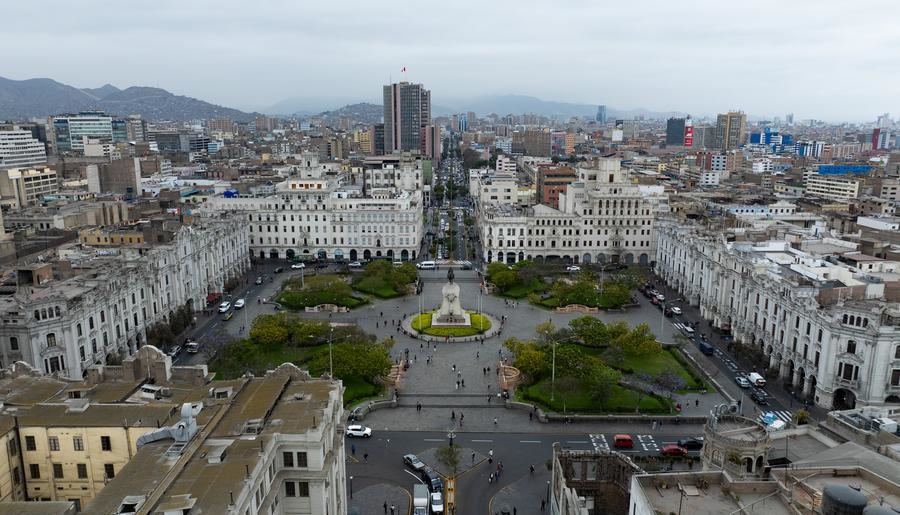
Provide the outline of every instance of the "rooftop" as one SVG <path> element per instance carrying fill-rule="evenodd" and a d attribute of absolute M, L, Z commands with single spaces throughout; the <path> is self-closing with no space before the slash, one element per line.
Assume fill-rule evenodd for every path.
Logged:
<path fill-rule="evenodd" d="M 263 422 L 273 410 L 277 401 L 287 386 L 291 378 L 281 375 L 271 375 L 263 378 L 253 378 L 235 397 L 235 402 L 217 426 L 211 436 L 216 437 L 238 436 L 244 434 L 248 422 L 256 420 Z"/>
<path fill-rule="evenodd" d="M 69 404 L 38 404 L 29 408 L 21 409 L 16 413 L 20 427 L 36 426 L 45 427 L 63 427 L 67 426 L 84 427 L 106 427 L 117 426 L 138 427 L 156 427 L 166 424 L 170 416 L 177 415 L 179 406 L 175 404 L 164 403 L 143 405 L 139 404 L 89 404 L 85 407 L 75 403 Z"/>

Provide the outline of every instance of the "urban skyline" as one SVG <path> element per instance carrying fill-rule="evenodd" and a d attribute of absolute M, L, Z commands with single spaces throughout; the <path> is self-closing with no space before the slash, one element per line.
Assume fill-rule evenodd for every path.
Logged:
<path fill-rule="evenodd" d="M 146 85 L 159 87 L 233 107 L 258 110 L 292 97 L 374 100 L 378 98 L 357 76 L 373 77 L 383 84 L 403 80 L 431 85 L 435 106 L 478 95 L 519 94 L 550 100 L 710 115 L 739 108 L 753 116 L 772 116 L 792 111 L 801 119 L 865 121 L 892 108 L 888 85 L 898 79 L 897 57 L 879 50 L 900 45 L 893 29 L 900 14 L 890 2 L 869 2 L 873 17 L 844 18 L 834 9 L 809 10 L 797 5 L 777 5 L 777 17 L 764 4 L 749 12 L 740 6 L 706 2 L 689 5 L 661 2 L 642 6 L 642 12 L 628 6 L 589 5 L 542 10 L 458 2 L 445 7 L 440 17 L 429 17 L 400 8 L 376 12 L 374 6 L 337 4 L 304 6 L 302 13 L 287 3 L 255 5 L 227 4 L 214 12 L 202 6 L 165 4 L 160 8 L 132 7 L 127 24 L 97 3 L 72 5 L 60 3 L 47 9 L 26 2 L 2 7 L 5 19 L 42 19 L 45 23 L 12 25 L 0 38 L 7 48 L 25 36 L 18 27 L 26 27 L 32 41 L 56 41 L 59 27 L 67 27 L 67 53 L 104 55 L 120 64 L 103 70 L 102 75 L 38 44 L 20 46 L 5 58 L 4 75 L 16 79 L 48 76 L 83 87 Z M 210 55 L 229 56 L 235 66 L 198 67 L 167 58 L 167 75 L 151 64 L 166 55 L 175 55 L 187 38 Z M 581 39 L 535 38 L 515 27 L 563 26 Z M 282 80 L 260 81 L 277 64 L 289 64 L 278 72 Z M 559 77 L 575 68 L 581 62 L 578 81 L 560 82 Z M 490 32 L 496 44 L 476 44 L 475 33 Z M 408 28 L 402 39 L 393 31 L 371 30 L 377 26 Z M 630 59 L 608 60 L 603 54 L 627 52 Z M 224 36 L 239 27 L 245 37 L 235 39 Z M 485 63 L 490 63 L 490 81 L 482 81 Z M 842 63 L 838 72 L 829 66 L 808 63 Z M 185 23 L 178 20 L 206 19 L 208 23 Z M 693 23 L 699 15 L 709 21 L 698 26 Z M 147 38 L 131 38 L 130 33 L 145 34 Z M 741 24 L 725 23 L 739 16 Z M 475 9 L 480 15 L 464 18 Z M 443 24 L 454 19 L 468 22 Z"/>

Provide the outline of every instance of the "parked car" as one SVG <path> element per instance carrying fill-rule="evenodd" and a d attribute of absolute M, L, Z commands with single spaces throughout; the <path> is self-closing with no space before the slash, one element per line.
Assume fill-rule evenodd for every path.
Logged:
<path fill-rule="evenodd" d="M 372 433 L 372 429 L 361 425 L 351 425 L 346 428 L 346 435 L 350 437 L 362 437 L 367 438 L 371 437 Z"/>
<path fill-rule="evenodd" d="M 276 267 L 273 272 L 277 274 L 280 273 L 281 273 L 285 270 L 284 269 L 283 267 Z"/>
<path fill-rule="evenodd" d="M 232 319 L 234 315 L 234 311 L 230 311 L 224 315 L 222 319 L 224 321 L 228 321 Z"/>
<path fill-rule="evenodd" d="M 224 313 L 228 312 L 231 308 L 231 303 L 228 301 L 224 301 L 219 305 L 218 309 L 219 313 Z"/>
<path fill-rule="evenodd" d="M 581 271 L 581 267 L 576 265 L 570 265 L 566 267 L 566 271 L 569 272 L 576 272 Z"/>
<path fill-rule="evenodd" d="M 660 452 L 662 456 L 679 456 L 683 457 L 688 455 L 688 450 L 680 445 L 674 444 L 668 444 L 663 446 Z"/>
<path fill-rule="evenodd" d="M 673 314 L 676 315 L 681 315 L 682 313 L 682 311 L 680 307 L 674 306 L 670 308 Z"/>
<path fill-rule="evenodd" d="M 426 465 L 414 454 L 408 454 L 403 456 L 403 463 L 408 466 L 417 471 L 424 469 Z"/>
<path fill-rule="evenodd" d="M 444 506 L 442 494 L 441 492 L 433 492 L 430 497 L 430 506 L 432 514 L 443 514 L 444 510 Z"/>
<path fill-rule="evenodd" d="M 674 314 L 671 308 L 666 308 L 664 311 L 664 315 L 667 317 L 673 317 L 674 315 Z"/>
<path fill-rule="evenodd" d="M 443 492 L 443 483 L 440 475 L 431 468 L 426 466 L 420 472 L 423 480 L 429 488 L 431 492 Z"/>
<path fill-rule="evenodd" d="M 662 294 L 658 293 L 657 295 L 656 293 L 656 297 L 660 302 L 664 302 L 665 300 L 665 296 Z"/>
<path fill-rule="evenodd" d="M 651 297 L 650 301 L 652 305 L 659 306 L 661 303 L 657 297 Z"/>
<path fill-rule="evenodd" d="M 362 263 L 358 261 L 355 261 L 348 264 L 349 269 L 350 268 L 362 268 Z"/>
<path fill-rule="evenodd" d="M 306 268 L 306 267 L 305 263 L 299 262 L 298 263 L 294 263 L 291 265 L 291 269 L 302 269 Z"/>
<path fill-rule="evenodd" d="M 742 388 L 748 388 L 752 387 L 750 382 L 746 377 L 742 376 L 736 376 L 735 378 L 735 382 Z"/>
<path fill-rule="evenodd" d="M 678 439 L 677 444 L 682 447 L 689 450 L 699 450 L 703 448 L 704 442 L 702 437 L 693 438 Z"/>
<path fill-rule="evenodd" d="M 245 300 L 244 298 L 240 298 L 235 301 L 234 306 L 235 309 L 240 309 L 244 307 L 245 305 Z"/>
<path fill-rule="evenodd" d="M 256 278 L 255 283 L 257 285 L 261 285 L 263 282 L 263 276 L 262 278 L 261 276 Z"/>
<path fill-rule="evenodd" d="M 181 353 L 182 349 L 182 347 L 178 345 L 173 345 L 169 350 L 168 355 L 172 357 L 175 357 Z"/>
<path fill-rule="evenodd" d="M 750 394 L 750 399 L 760 406 L 764 406 L 769 405 L 765 395 L 762 393 L 757 391 Z"/>

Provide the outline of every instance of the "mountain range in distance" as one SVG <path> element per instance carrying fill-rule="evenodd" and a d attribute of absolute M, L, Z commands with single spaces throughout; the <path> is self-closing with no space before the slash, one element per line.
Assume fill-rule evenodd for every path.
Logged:
<path fill-rule="evenodd" d="M 123 89 L 107 84 L 98 88 L 78 88 L 45 78 L 14 80 L 0 77 L 0 120 L 15 121 L 90 110 L 101 110 L 110 114 L 121 116 L 137 114 L 149 120 L 186 121 L 207 118 L 223 117 L 239 121 L 249 121 L 257 115 L 213 104 L 187 96 L 175 95 L 161 88 L 135 86 Z"/>
<path fill-rule="evenodd" d="M 88 110 L 100 110 L 119 116 L 138 114 L 151 121 L 185 121 L 223 117 L 244 123 L 251 120 L 259 114 L 221 106 L 183 95 L 176 95 L 160 88 L 137 86 L 121 89 L 109 84 L 96 88 L 78 88 L 46 78 L 15 80 L 0 77 L 0 120 L 25 120 Z M 598 105 L 543 100 L 532 96 L 507 94 L 481 96 L 466 98 L 447 98 L 432 106 L 433 116 L 445 116 L 472 111 L 481 116 L 493 113 L 503 116 L 509 114 L 532 114 L 546 116 L 594 118 Z M 274 116 L 306 116 L 318 114 L 328 117 L 349 116 L 362 123 L 375 123 L 379 120 L 380 100 L 345 97 L 297 97 L 286 99 L 267 107 L 258 107 L 254 110 Z M 622 110 L 608 107 L 606 116 L 610 119 L 633 119 L 641 116 L 647 119 L 662 119 L 685 114 L 677 112 L 660 112 L 643 109 Z"/>

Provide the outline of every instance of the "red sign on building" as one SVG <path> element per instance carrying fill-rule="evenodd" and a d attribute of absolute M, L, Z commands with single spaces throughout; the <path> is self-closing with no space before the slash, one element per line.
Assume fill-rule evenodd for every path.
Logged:
<path fill-rule="evenodd" d="M 684 141 L 684 147 L 692 147 L 693 141 L 693 126 L 687 125 L 685 126 Z"/>

